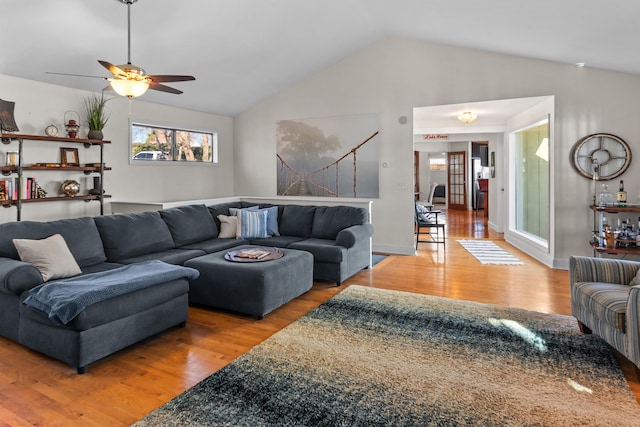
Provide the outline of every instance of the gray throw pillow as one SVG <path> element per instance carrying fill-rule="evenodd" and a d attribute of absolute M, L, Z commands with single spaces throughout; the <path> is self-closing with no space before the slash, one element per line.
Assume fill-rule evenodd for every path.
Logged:
<path fill-rule="evenodd" d="M 12 239 L 21 260 L 22 261 L 31 264 L 39 270 L 45 282 L 53 279 L 71 277 L 82 273 L 75 259 L 71 253 L 63 237 L 58 233 L 47 238 L 39 240 L 19 239 Z"/>

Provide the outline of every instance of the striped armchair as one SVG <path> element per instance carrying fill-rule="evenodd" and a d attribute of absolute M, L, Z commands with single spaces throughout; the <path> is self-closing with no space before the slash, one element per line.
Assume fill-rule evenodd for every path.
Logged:
<path fill-rule="evenodd" d="M 583 333 L 594 333 L 600 337 L 630 360 L 636 367 L 636 372 L 640 375 L 640 284 L 635 285 L 638 278 L 634 280 L 640 268 L 640 262 L 625 260 L 576 256 L 570 258 L 570 276 L 572 313 L 578 321 L 580 329 Z"/>

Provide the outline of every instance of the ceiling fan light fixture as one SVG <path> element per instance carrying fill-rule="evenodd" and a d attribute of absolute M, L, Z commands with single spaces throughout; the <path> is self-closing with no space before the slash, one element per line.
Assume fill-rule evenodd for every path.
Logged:
<path fill-rule="evenodd" d="M 142 95 L 149 89 L 150 83 L 147 79 L 139 80 L 133 80 L 114 78 L 109 78 L 111 86 L 117 94 L 130 98 L 138 97 Z"/>
<path fill-rule="evenodd" d="M 476 119 L 478 115 L 469 111 L 466 111 L 457 116 L 458 120 L 464 123 L 469 123 Z"/>

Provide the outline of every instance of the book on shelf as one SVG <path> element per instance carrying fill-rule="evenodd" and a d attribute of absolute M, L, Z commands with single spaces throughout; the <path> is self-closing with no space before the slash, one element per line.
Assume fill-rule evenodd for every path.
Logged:
<path fill-rule="evenodd" d="M 32 177 L 23 177 L 20 181 L 18 177 L 11 179 L 0 180 L 0 200 L 18 200 L 19 198 L 23 200 L 38 198 L 38 185 L 36 179 Z M 20 197 L 18 197 L 18 192 L 20 188 Z"/>

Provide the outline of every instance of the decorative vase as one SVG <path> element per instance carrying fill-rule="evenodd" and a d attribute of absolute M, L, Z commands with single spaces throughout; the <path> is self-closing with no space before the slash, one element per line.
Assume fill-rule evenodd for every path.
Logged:
<path fill-rule="evenodd" d="M 102 140 L 103 138 L 103 132 L 100 130 L 89 130 L 87 137 L 89 139 Z"/>
<path fill-rule="evenodd" d="M 80 185 L 77 181 L 73 180 L 66 180 L 62 183 L 61 188 L 61 190 L 64 195 L 68 197 L 73 197 L 79 193 L 80 189 Z"/>
<path fill-rule="evenodd" d="M 95 176 L 94 178 L 93 176 L 93 189 L 89 190 L 87 194 L 94 195 L 99 195 L 101 194 L 100 189 L 100 178 L 99 176 Z M 104 193 L 104 189 L 103 188 L 102 193 Z"/>

